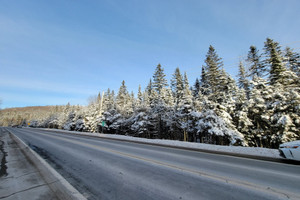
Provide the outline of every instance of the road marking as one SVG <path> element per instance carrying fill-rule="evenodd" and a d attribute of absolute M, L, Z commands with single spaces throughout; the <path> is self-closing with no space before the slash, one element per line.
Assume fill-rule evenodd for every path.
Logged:
<path fill-rule="evenodd" d="M 265 187 L 260 185 L 251 183 L 246 181 L 242 181 L 218 175 L 217 175 L 206 173 L 199 171 L 178 166 L 163 162 L 159 161 L 130 154 L 103 147 L 101 147 L 97 145 L 85 143 L 72 138 L 64 138 L 58 135 L 52 135 L 44 133 L 36 132 L 29 132 L 32 133 L 37 134 L 56 139 L 60 140 L 79 145 L 84 147 L 88 147 L 93 149 L 100 150 L 106 152 L 111 153 L 138 160 L 161 166 L 166 167 L 177 170 L 186 172 L 217 181 L 239 186 L 239 187 L 243 186 L 245 187 L 253 190 L 253 189 L 278 195 L 285 197 L 289 199 L 290 198 L 300 199 L 300 198 L 299 194 L 295 194 L 290 192 L 289 191 L 287 195 L 286 192 L 279 189 L 269 188 L 271 187 L 265 186 Z"/>

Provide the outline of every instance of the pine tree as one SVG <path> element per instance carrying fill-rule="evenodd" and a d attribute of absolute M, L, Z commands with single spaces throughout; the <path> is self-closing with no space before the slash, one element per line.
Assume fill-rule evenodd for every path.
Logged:
<path fill-rule="evenodd" d="M 175 98 L 176 104 L 178 104 L 180 98 L 181 99 L 183 95 L 183 93 L 184 85 L 182 76 L 180 72 L 180 70 L 181 69 L 177 68 L 176 69 L 171 80 L 171 85 L 173 93 Z"/>
<path fill-rule="evenodd" d="M 270 72 L 269 79 L 271 84 L 273 85 L 277 83 L 284 83 L 284 79 L 285 79 L 284 75 L 283 75 L 286 70 L 285 66 L 283 64 L 283 59 L 281 55 L 281 52 L 279 44 L 280 43 L 274 42 L 272 39 L 268 38 L 267 39 L 264 46 L 265 54 L 267 58 L 265 62 L 270 66 Z"/>
<path fill-rule="evenodd" d="M 109 100 L 111 107 L 111 109 L 116 109 L 116 101 L 115 92 L 116 91 L 112 90 L 109 96 Z"/>
<path fill-rule="evenodd" d="M 205 61 L 206 65 L 205 69 L 206 75 L 206 79 L 209 87 L 211 91 L 212 96 L 211 97 L 213 101 L 216 101 L 216 94 L 218 91 L 219 87 L 220 69 L 222 68 L 223 64 L 222 60 L 217 54 L 214 48 L 215 47 L 210 46 L 208 52 L 206 56 L 206 60 Z"/>
<path fill-rule="evenodd" d="M 134 112 L 137 108 L 137 102 L 135 98 L 134 92 L 132 91 L 130 95 L 130 103 L 128 104 L 131 104 L 132 112 Z"/>
<path fill-rule="evenodd" d="M 265 75 L 266 71 L 265 65 L 261 62 L 261 55 L 259 54 L 259 50 L 254 46 L 250 46 L 250 49 L 248 53 L 246 61 L 250 64 L 249 71 L 249 77 L 254 78 L 254 76 L 261 77 L 263 77 Z"/>
<path fill-rule="evenodd" d="M 146 88 L 146 92 L 150 95 L 152 91 L 153 88 L 152 79 L 150 79 L 148 84 Z"/>
<path fill-rule="evenodd" d="M 113 105 L 113 103 L 112 103 L 110 95 L 111 95 L 110 89 L 108 88 L 106 92 L 104 94 L 103 107 L 103 111 L 105 112 L 111 109 Z"/>
<path fill-rule="evenodd" d="M 163 101 L 167 107 L 174 107 L 174 101 L 175 103 L 172 91 L 170 88 L 163 88 L 161 93 L 161 97 Z"/>
<path fill-rule="evenodd" d="M 206 71 L 205 70 L 205 66 L 202 66 L 201 76 L 200 87 L 200 91 L 202 95 L 208 95 L 209 93 L 209 87 L 207 79 Z"/>
<path fill-rule="evenodd" d="M 130 118 L 129 121 L 131 121 L 131 125 L 130 129 L 132 133 L 129 135 L 135 136 L 147 138 L 153 138 L 153 137 L 150 132 L 151 129 L 153 129 L 153 125 L 149 119 L 149 115 L 148 114 L 145 110 L 141 110 L 140 112 Z"/>
<path fill-rule="evenodd" d="M 296 52 L 293 51 L 290 47 L 286 47 L 285 52 L 285 61 L 288 69 L 289 69 L 295 73 L 296 73 L 299 78 L 300 78 L 300 54 Z"/>
<path fill-rule="evenodd" d="M 141 85 L 139 85 L 137 97 L 137 98 L 136 102 L 137 100 L 136 104 L 137 102 L 137 107 L 140 108 L 143 104 L 143 95 L 141 89 Z"/>
<path fill-rule="evenodd" d="M 184 141 L 193 140 L 193 138 L 187 136 L 190 134 L 188 132 L 190 124 L 190 113 L 192 112 L 193 108 L 193 98 L 191 90 L 189 88 L 189 83 L 188 78 L 186 72 L 184 75 L 184 89 L 182 98 L 179 100 L 177 108 L 177 113 L 178 119 L 182 129 L 184 130 Z"/>
<path fill-rule="evenodd" d="M 186 113 L 190 112 L 191 110 L 193 101 L 192 100 L 193 98 L 192 93 L 189 87 L 189 83 L 188 78 L 186 72 L 184 75 L 184 87 L 183 94 L 182 99 L 181 97 L 179 104 L 180 102 L 181 110 L 184 107 Z"/>
<path fill-rule="evenodd" d="M 167 81 L 165 77 L 166 75 L 164 73 L 164 69 L 160 66 L 162 65 L 158 64 L 154 74 L 153 77 L 153 87 L 159 95 L 160 95 L 162 88 L 166 87 L 167 85 L 168 87 Z"/>
<path fill-rule="evenodd" d="M 272 100 L 269 104 L 268 108 L 272 114 L 270 119 L 271 123 L 271 134 L 270 141 L 273 148 L 278 148 L 279 144 L 300 139 L 300 111 L 299 107 L 300 103 L 300 95 L 296 90 L 300 91 L 299 89 L 295 88 L 286 90 L 283 88 L 278 86 L 274 86 L 272 96 Z"/>
<path fill-rule="evenodd" d="M 158 97 L 157 93 L 154 88 L 153 85 L 152 80 L 151 78 L 145 90 L 144 95 L 145 102 L 149 107 L 154 105 L 156 100 Z"/>
<path fill-rule="evenodd" d="M 256 145 L 252 142 L 250 133 L 253 126 L 252 122 L 251 121 L 248 116 L 248 110 L 249 104 L 248 99 L 247 99 L 245 90 L 242 88 L 238 90 L 235 102 L 235 108 L 233 117 L 233 121 L 237 130 L 243 134 L 245 139 L 245 145 L 255 146 Z"/>
<path fill-rule="evenodd" d="M 127 90 L 127 88 L 125 84 L 125 81 L 123 80 L 119 90 L 118 94 L 116 98 L 117 108 L 118 112 L 119 112 L 124 115 L 127 115 L 133 112 L 132 107 L 132 103 L 130 99 L 130 96 Z"/>
<path fill-rule="evenodd" d="M 206 73 L 205 70 L 205 66 L 202 66 L 201 75 L 201 86 L 208 86 Z"/>
<path fill-rule="evenodd" d="M 236 144 L 241 144 L 243 140 L 243 135 L 237 131 L 232 129 L 228 128 L 228 124 L 212 110 L 207 110 L 201 113 L 200 113 L 198 117 L 199 119 L 196 123 L 196 127 L 202 143 L 206 143 L 223 145 Z"/>
<path fill-rule="evenodd" d="M 249 82 L 246 77 L 246 74 L 244 66 L 242 62 L 240 62 L 239 65 L 238 83 L 239 88 L 243 88 L 246 91 L 247 99 L 249 99 L 249 94 L 250 90 L 249 86 Z"/>
<path fill-rule="evenodd" d="M 193 97 L 195 98 L 199 96 L 199 95 L 201 84 L 198 78 L 196 78 L 193 88 Z"/>
<path fill-rule="evenodd" d="M 272 100 L 272 95 L 273 91 L 272 86 L 268 85 L 266 80 L 262 78 L 255 76 L 251 82 L 252 88 L 250 95 L 249 106 L 248 111 L 248 115 L 251 120 L 253 124 L 253 128 L 248 136 L 249 141 L 254 144 L 258 147 L 269 147 L 270 142 L 268 141 L 271 136 L 271 125 L 270 118 L 272 114 L 268 108 Z"/>
<path fill-rule="evenodd" d="M 184 76 L 183 82 L 184 88 L 190 88 L 188 78 L 186 73 L 185 71 Z"/>

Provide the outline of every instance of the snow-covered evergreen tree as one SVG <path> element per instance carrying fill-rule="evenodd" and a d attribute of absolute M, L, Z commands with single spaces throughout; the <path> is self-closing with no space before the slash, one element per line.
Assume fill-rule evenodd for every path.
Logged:
<path fill-rule="evenodd" d="M 300 54 L 296 52 L 293 51 L 290 47 L 286 47 L 285 52 L 285 61 L 287 68 L 294 72 L 298 77 L 299 79 L 300 77 Z"/>
<path fill-rule="evenodd" d="M 196 78 L 193 88 L 193 97 L 195 98 L 199 95 L 201 84 L 199 79 L 197 78 Z"/>
<path fill-rule="evenodd" d="M 109 111 L 111 112 L 104 112 L 103 115 L 104 119 L 106 123 L 107 127 L 105 127 L 105 133 L 122 134 L 126 134 L 123 131 L 124 118 L 117 110 L 113 109 Z"/>
<path fill-rule="evenodd" d="M 248 99 L 247 99 L 245 90 L 242 88 L 238 90 L 236 97 L 235 104 L 235 108 L 233 118 L 233 123 L 234 123 L 237 130 L 241 133 L 242 133 L 245 139 L 245 145 L 255 146 L 255 145 L 252 141 L 251 131 L 253 126 L 253 124 L 251 120 L 249 119 L 248 114 L 248 108 L 249 104 Z"/>
<path fill-rule="evenodd" d="M 270 83 L 273 85 L 277 83 L 283 83 L 285 78 L 284 75 L 284 71 L 285 73 L 286 69 L 283 63 L 283 59 L 281 50 L 280 49 L 279 43 L 276 42 L 269 38 L 267 38 L 267 39 L 264 46 L 265 54 L 267 58 L 265 61 L 265 63 L 269 66 L 270 70 L 269 77 Z"/>
<path fill-rule="evenodd" d="M 84 119 L 85 126 L 87 129 L 88 130 L 92 132 L 98 132 L 98 123 L 100 123 L 102 117 L 102 113 L 100 113 L 100 102 L 98 101 L 99 99 L 98 100 L 90 102 L 90 103 L 87 108 L 87 113 L 84 118 L 83 121 Z"/>
<path fill-rule="evenodd" d="M 185 72 L 184 79 L 184 86 L 183 95 L 181 99 L 180 98 L 177 107 L 177 113 L 176 113 L 182 130 L 183 129 L 184 130 L 183 135 L 184 133 L 184 140 L 188 141 L 188 132 L 190 124 L 189 125 L 190 119 L 190 113 L 192 112 L 193 108 L 193 99 L 192 92 L 189 88 L 189 84 L 188 79 L 186 74 Z"/>
<path fill-rule="evenodd" d="M 180 99 L 181 99 L 183 95 L 184 85 L 182 76 L 180 72 L 180 69 L 178 68 L 176 68 L 175 73 L 174 73 L 172 78 L 171 81 L 171 87 L 175 98 L 176 104 L 178 104 Z"/>
<path fill-rule="evenodd" d="M 104 92 L 103 103 L 103 107 L 102 111 L 104 112 L 108 111 L 112 109 L 115 109 L 115 100 L 114 91 L 110 91 L 109 87 L 105 93 Z"/>
<path fill-rule="evenodd" d="M 250 134 L 249 132 L 248 139 L 251 140 L 256 146 L 261 147 L 267 146 L 270 144 L 269 141 L 271 134 L 271 123 L 270 119 L 272 114 L 268 108 L 268 106 L 272 100 L 272 95 L 273 91 L 272 87 L 268 85 L 266 80 L 255 76 L 251 82 L 252 86 L 252 90 L 251 90 L 249 103 L 248 114 L 253 124 L 253 129 Z"/>
<path fill-rule="evenodd" d="M 209 83 L 208 85 L 207 77 L 206 73 L 205 66 L 202 66 L 201 75 L 200 86 L 200 90 L 198 94 L 202 93 L 200 94 L 203 95 L 208 96 L 210 92 Z"/>
<path fill-rule="evenodd" d="M 143 94 L 141 89 L 141 85 L 139 85 L 137 97 L 136 102 L 137 109 L 141 108 L 144 103 Z"/>
<path fill-rule="evenodd" d="M 145 103 L 149 106 L 153 105 L 154 103 L 155 105 L 155 99 L 157 95 L 156 92 L 153 87 L 152 79 L 151 78 L 145 90 L 144 95 Z"/>
<path fill-rule="evenodd" d="M 117 111 L 122 114 L 122 115 L 127 116 L 131 115 L 133 112 L 132 101 L 130 96 L 127 90 L 127 88 L 125 84 L 125 81 L 123 80 L 119 90 L 118 94 L 116 98 L 116 103 Z"/>
<path fill-rule="evenodd" d="M 218 117 L 214 111 L 212 110 L 207 110 L 207 111 L 200 113 L 198 117 L 200 120 L 196 123 L 199 135 L 200 138 L 202 143 L 218 144 L 225 145 L 231 144 L 232 145 L 236 144 L 241 144 L 243 140 L 243 135 L 242 135 L 238 132 L 235 131 L 228 128 L 226 123 L 222 118 Z"/>
<path fill-rule="evenodd" d="M 172 88 L 163 88 L 161 93 L 161 97 L 164 102 L 166 105 L 166 106 L 170 107 L 174 107 L 175 105 L 175 103 L 172 90 L 170 89 Z"/>
<path fill-rule="evenodd" d="M 249 72 L 248 76 L 252 78 L 252 80 L 255 76 L 258 77 L 264 77 L 265 73 L 267 72 L 266 67 L 261 60 L 261 55 L 259 54 L 259 50 L 255 47 L 257 46 L 250 46 L 250 49 L 248 53 L 246 61 L 248 62 L 250 66 L 249 68 Z"/>
<path fill-rule="evenodd" d="M 222 59 L 217 55 L 217 54 L 214 48 L 210 45 L 205 61 L 206 65 L 204 70 L 206 74 L 205 73 L 205 78 L 209 87 L 211 96 L 213 101 L 217 101 L 216 100 L 219 84 L 220 69 L 221 69 L 223 65 Z"/>
<path fill-rule="evenodd" d="M 248 81 L 246 73 L 245 68 L 242 62 L 240 60 L 239 67 L 238 80 L 238 84 L 239 88 L 243 88 L 246 92 L 247 99 L 248 97 L 249 99 L 249 94 L 250 90 L 249 85 L 249 81 Z"/>
<path fill-rule="evenodd" d="M 155 72 L 153 76 L 153 87 L 160 96 L 161 91 L 164 87 L 168 86 L 168 85 L 167 81 L 165 77 L 166 75 L 164 74 L 164 70 L 159 63 L 156 68 Z"/>
<path fill-rule="evenodd" d="M 300 88 L 288 88 L 278 83 L 278 84 L 274 85 L 272 97 L 272 101 L 268 107 L 272 114 L 270 119 L 271 123 L 271 132 L 272 132 L 270 141 L 271 147 L 276 148 L 278 147 L 280 143 L 291 141 L 295 140 L 300 139 L 300 111 L 300 96 L 299 94 Z"/>
<path fill-rule="evenodd" d="M 147 110 L 140 109 L 137 113 L 127 120 L 130 121 L 132 134 L 131 132 L 130 135 L 135 136 L 147 138 L 151 138 L 153 137 L 149 134 L 150 132 L 149 130 L 153 129 L 153 124 L 152 124 L 148 114 Z"/>

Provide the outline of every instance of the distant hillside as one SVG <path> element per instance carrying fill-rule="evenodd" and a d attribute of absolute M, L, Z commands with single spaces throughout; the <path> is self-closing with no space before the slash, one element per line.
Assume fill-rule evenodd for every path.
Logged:
<path fill-rule="evenodd" d="M 0 126 L 5 126 L 22 125 L 26 125 L 29 121 L 33 120 L 42 119 L 47 117 L 57 112 L 60 112 L 64 106 L 32 106 L 28 107 L 24 107 L 10 108 L 0 110 Z"/>

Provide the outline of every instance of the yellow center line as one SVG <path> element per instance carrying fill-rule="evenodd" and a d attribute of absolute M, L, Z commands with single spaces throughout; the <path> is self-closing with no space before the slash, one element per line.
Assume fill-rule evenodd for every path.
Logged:
<path fill-rule="evenodd" d="M 291 198 L 290 194 L 297 198 L 296 199 L 300 198 L 299 194 L 292 194 L 288 192 L 289 195 L 286 194 L 286 191 L 283 191 L 279 189 L 276 189 L 269 187 L 251 183 L 246 181 L 242 181 L 230 178 L 223 176 L 206 173 L 199 171 L 182 167 L 163 162 L 151 159 L 138 156 L 122 152 L 107 148 L 98 146 L 98 145 L 89 144 L 84 142 L 77 141 L 76 139 L 67 138 L 63 138 L 60 136 L 51 135 L 42 133 L 34 132 L 37 134 L 65 141 L 71 143 L 79 145 L 85 147 L 89 147 L 93 149 L 100 150 L 106 152 L 111 153 L 138 160 L 165 167 L 190 173 L 195 174 L 199 176 L 218 181 L 224 182 L 228 184 L 231 184 L 239 186 L 243 186 L 252 189 L 261 190 L 259 191 L 267 192 L 282 196 Z"/>

